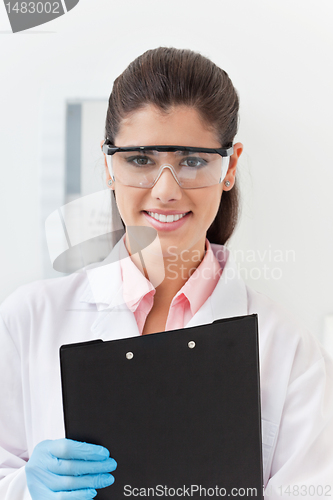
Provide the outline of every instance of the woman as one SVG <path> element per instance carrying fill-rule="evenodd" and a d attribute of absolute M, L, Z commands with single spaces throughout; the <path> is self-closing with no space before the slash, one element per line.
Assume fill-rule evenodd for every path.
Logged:
<path fill-rule="evenodd" d="M 109 101 L 103 150 L 105 155 L 106 181 L 114 195 L 126 232 L 102 266 L 63 278 L 39 282 L 21 288 L 1 306 L 1 468 L 0 495 L 3 500 L 24 499 L 89 499 L 95 497 L 96 489 L 112 484 L 116 463 L 104 448 L 64 439 L 64 430 L 58 352 L 60 345 L 100 338 L 108 340 L 209 323 L 219 318 L 256 313 L 259 320 L 264 476 L 267 498 L 288 498 L 292 495 L 314 498 L 312 484 L 318 497 L 333 495 L 333 363 L 313 336 L 304 331 L 277 306 L 264 296 L 248 288 L 237 274 L 236 267 L 224 245 L 233 232 L 237 220 L 238 202 L 236 179 L 237 162 L 243 146 L 233 142 L 237 129 L 238 100 L 236 92 L 227 74 L 201 55 L 185 50 L 160 48 L 145 53 L 134 61 L 115 82 Z M 156 229 L 158 237 L 140 257 L 133 252 L 129 229 L 134 226 Z M 161 258 L 163 262 L 163 276 L 159 275 Z"/>

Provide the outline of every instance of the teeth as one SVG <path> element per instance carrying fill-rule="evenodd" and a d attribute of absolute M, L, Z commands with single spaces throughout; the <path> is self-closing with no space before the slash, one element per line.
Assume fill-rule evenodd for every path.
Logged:
<path fill-rule="evenodd" d="M 161 222 L 170 223 L 168 222 L 173 222 L 178 220 L 186 215 L 186 213 L 173 215 L 169 215 L 159 214 L 151 212 L 148 212 L 149 215 L 155 219 Z"/>

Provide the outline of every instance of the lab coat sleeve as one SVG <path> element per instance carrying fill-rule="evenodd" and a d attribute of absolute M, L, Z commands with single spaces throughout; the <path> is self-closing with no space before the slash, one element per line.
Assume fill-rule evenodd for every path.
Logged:
<path fill-rule="evenodd" d="M 270 476 L 265 496 L 266 500 L 275 500 L 285 498 L 333 498 L 333 360 L 310 334 L 304 334 L 300 339 L 295 354 L 294 361 L 290 374 L 290 380 L 286 392 L 277 439 L 276 446 L 273 457 Z"/>
<path fill-rule="evenodd" d="M 2 318 L 0 316 L 0 399 L 1 403 L 0 416 L 0 500 L 32 500 L 26 485 L 25 467 L 28 457 L 26 438 L 21 373 L 21 360 L 16 346 Z"/>

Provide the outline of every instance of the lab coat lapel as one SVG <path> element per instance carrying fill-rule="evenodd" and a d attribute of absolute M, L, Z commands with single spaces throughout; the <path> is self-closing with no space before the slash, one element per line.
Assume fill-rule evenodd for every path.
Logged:
<path fill-rule="evenodd" d="M 236 264 L 233 260 L 229 251 L 224 247 L 212 244 L 211 246 L 215 256 L 223 269 L 221 276 L 213 292 L 203 305 L 192 318 L 186 326 L 187 327 L 197 326 L 201 324 L 207 324 L 219 319 L 246 315 L 248 314 L 247 293 L 245 284 L 239 275 Z"/>
<path fill-rule="evenodd" d="M 119 247 L 123 244 L 119 241 L 110 254 L 101 265 L 86 270 L 87 280 L 87 285 L 80 301 L 95 305 L 96 309 L 96 318 L 91 327 L 91 331 L 94 338 L 105 340 L 110 340 L 131 337 L 139 335 L 139 331 L 137 325 L 133 312 L 128 309 L 123 297 L 123 289 L 119 259 L 120 261 Z"/>

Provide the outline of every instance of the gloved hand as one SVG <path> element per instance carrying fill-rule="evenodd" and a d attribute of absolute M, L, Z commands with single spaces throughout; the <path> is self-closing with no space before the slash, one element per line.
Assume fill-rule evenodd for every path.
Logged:
<path fill-rule="evenodd" d="M 109 456 L 109 451 L 104 447 L 66 439 L 48 440 L 40 442 L 34 449 L 30 459 L 25 467 L 28 489 L 33 500 L 90 500 L 97 495 L 96 489 L 110 486 L 114 481 L 114 477 L 109 473 L 117 468 L 117 462 Z"/>

